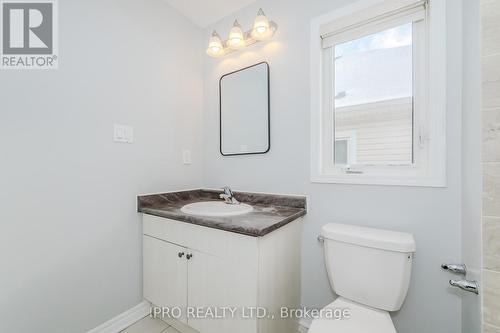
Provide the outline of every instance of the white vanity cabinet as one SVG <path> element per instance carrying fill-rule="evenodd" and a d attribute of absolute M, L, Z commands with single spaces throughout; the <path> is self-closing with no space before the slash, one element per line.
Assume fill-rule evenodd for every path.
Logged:
<path fill-rule="evenodd" d="M 143 267 L 144 298 L 156 306 L 171 308 L 178 307 L 183 309 L 184 316 L 176 320 L 168 319 L 169 324 L 184 332 L 217 333 L 289 333 L 297 331 L 297 322 L 293 319 L 280 319 L 280 307 L 298 308 L 300 304 L 300 218 L 262 237 L 254 237 L 144 214 L 143 219 Z M 275 314 L 274 318 L 258 318 L 250 312 L 258 308 L 266 309 L 269 316 Z M 195 310 L 211 311 L 205 318 L 195 317 L 186 312 Z M 228 310 L 224 319 L 211 317 L 222 315 L 224 306 L 236 310 L 234 318 Z"/>

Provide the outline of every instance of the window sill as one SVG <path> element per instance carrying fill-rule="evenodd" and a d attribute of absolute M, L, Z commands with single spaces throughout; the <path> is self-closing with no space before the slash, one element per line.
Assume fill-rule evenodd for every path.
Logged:
<path fill-rule="evenodd" d="M 338 184 L 363 185 L 405 186 L 414 187 L 425 187 L 444 188 L 447 186 L 445 176 L 435 177 L 425 176 L 408 178 L 408 176 L 401 176 L 387 177 L 374 175 L 358 174 L 317 174 L 311 176 L 311 183 Z"/>

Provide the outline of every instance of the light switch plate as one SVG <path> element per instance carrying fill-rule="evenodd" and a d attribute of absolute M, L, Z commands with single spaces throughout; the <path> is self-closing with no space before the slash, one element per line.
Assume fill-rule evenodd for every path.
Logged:
<path fill-rule="evenodd" d="M 116 124 L 114 126 L 114 140 L 115 142 L 124 143 L 133 143 L 134 136 L 133 132 L 133 128 L 132 126 Z"/>

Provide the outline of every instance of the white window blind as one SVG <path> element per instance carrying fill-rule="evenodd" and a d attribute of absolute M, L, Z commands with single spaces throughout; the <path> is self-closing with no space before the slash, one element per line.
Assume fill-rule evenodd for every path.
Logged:
<path fill-rule="evenodd" d="M 321 31 L 322 47 L 329 48 L 340 42 L 347 40 L 354 34 L 357 34 L 359 30 L 370 28 L 372 31 L 385 29 L 390 25 L 395 26 L 399 21 L 401 24 L 411 22 L 417 22 L 425 19 L 427 14 L 427 7 L 428 0 L 422 0 L 418 1 L 412 0 L 395 0 L 364 10 L 354 17 L 342 18 L 322 27 Z"/>

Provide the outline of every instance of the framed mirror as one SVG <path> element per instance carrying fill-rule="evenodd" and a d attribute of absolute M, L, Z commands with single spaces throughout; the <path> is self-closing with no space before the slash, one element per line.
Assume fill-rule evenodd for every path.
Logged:
<path fill-rule="evenodd" d="M 258 154 L 263 154 L 268 152 L 270 148 L 270 109 L 269 66 L 265 61 L 257 64 L 223 75 L 219 82 L 220 104 L 220 151 L 223 156 Z"/>

